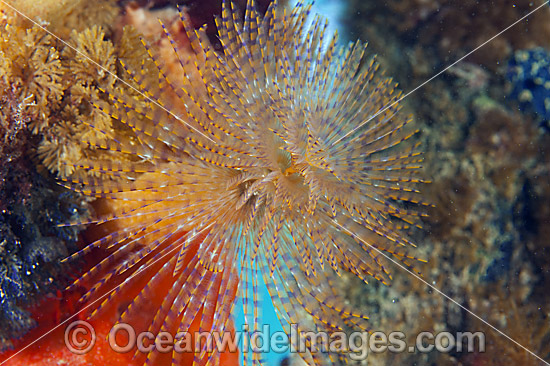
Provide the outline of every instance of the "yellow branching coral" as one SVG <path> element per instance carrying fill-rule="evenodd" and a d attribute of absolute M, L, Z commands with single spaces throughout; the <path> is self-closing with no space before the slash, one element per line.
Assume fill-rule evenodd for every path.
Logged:
<path fill-rule="evenodd" d="M 74 171 L 73 167 L 63 163 L 67 161 L 77 161 L 82 158 L 82 150 L 79 144 L 74 141 L 74 137 L 80 134 L 75 125 L 70 122 L 62 121 L 50 129 L 48 134 L 40 144 L 38 148 L 38 154 L 41 158 L 44 165 L 50 168 L 50 170 L 55 171 L 61 176 L 70 176 Z"/>
<path fill-rule="evenodd" d="M 38 28 L 25 29 L 9 23 L 3 23 L 0 40 L 0 66 L 2 83 L 10 88 L 16 88 L 21 96 L 21 99 L 31 97 L 36 104 L 37 115 L 30 126 L 34 132 L 40 132 L 43 127 L 48 125 L 51 112 L 59 103 L 63 94 L 62 79 L 65 69 L 61 62 L 59 53 L 54 46 L 54 39 Z"/>
<path fill-rule="evenodd" d="M 84 158 L 94 156 L 94 148 L 87 145 L 85 141 L 101 142 L 114 137 L 111 117 L 97 109 L 93 108 L 93 104 L 102 105 L 101 89 L 113 87 L 116 79 L 116 61 L 115 48 L 111 41 L 105 39 L 105 32 L 99 27 L 95 26 L 80 32 L 73 32 L 69 41 L 74 48 L 65 47 L 62 52 L 63 60 L 67 72 L 64 78 L 64 95 L 63 104 L 57 112 L 57 124 L 46 131 L 42 128 L 38 129 L 43 132 L 43 139 L 38 148 L 38 154 L 48 169 L 62 177 L 67 177 L 75 171 L 71 164 Z M 96 127 L 91 129 L 90 124 Z"/>
<path fill-rule="evenodd" d="M 97 25 L 79 32 L 73 31 L 67 42 L 72 45 L 74 49 L 56 40 L 37 26 L 27 28 L 14 22 L 12 18 L 4 18 L 2 25 L 3 29 L 0 34 L 0 82 L 4 87 L 4 93 L 15 91 L 15 96 L 11 95 L 10 100 L 14 98 L 28 107 L 33 106 L 27 126 L 33 133 L 43 136 L 36 151 L 43 164 L 52 172 L 61 177 L 67 177 L 76 172 L 72 164 L 83 159 L 118 160 L 126 160 L 126 156 L 118 156 L 111 152 L 98 152 L 96 146 L 101 145 L 114 138 L 127 139 L 135 138 L 129 128 L 118 122 L 102 111 L 101 107 L 106 108 L 108 96 L 101 91 L 116 88 L 123 93 L 130 93 L 127 85 L 117 81 L 116 74 L 124 70 L 116 63 L 120 52 L 121 62 L 126 61 L 133 66 L 136 58 L 131 56 L 134 51 L 138 49 L 137 56 L 145 54 L 140 41 L 130 29 L 125 29 L 120 38 L 121 47 L 117 48 L 106 36 L 105 31 Z M 149 74 L 150 66 L 146 70 Z M 123 77 L 127 78 L 125 71 Z"/>
<path fill-rule="evenodd" d="M 38 148 L 38 155 L 49 169 L 62 177 L 70 176 L 74 171 L 72 163 L 93 155 L 93 149 L 86 145 L 84 141 L 92 141 L 99 143 L 114 137 L 111 117 L 92 106 L 103 103 L 100 93 L 103 88 L 111 88 L 115 82 L 116 63 L 115 48 L 111 42 L 104 39 L 105 35 L 101 28 L 95 26 L 78 33 L 73 31 L 70 41 L 74 45 L 74 49 L 66 47 L 63 51 L 63 57 L 70 74 L 65 79 L 65 96 L 63 109 L 59 114 L 59 123 L 53 128 L 44 133 L 44 137 Z M 93 124 L 96 128 L 90 128 L 89 124 Z"/>
<path fill-rule="evenodd" d="M 116 62 L 115 49 L 111 41 L 106 40 L 104 31 L 97 25 L 79 32 L 72 31 L 70 42 L 76 50 L 68 47 L 64 49 L 64 56 L 68 61 L 68 66 L 75 81 L 78 85 L 85 86 L 89 86 L 93 85 L 99 88 L 108 88 L 113 86 L 115 81 L 115 66 Z"/>
<path fill-rule="evenodd" d="M 258 277 L 263 277 L 283 325 L 294 325 L 297 332 L 342 331 L 348 326 L 367 329 L 366 317 L 350 308 L 334 284 L 341 271 L 349 271 L 365 281 L 371 277 L 388 283 L 391 278 L 388 256 L 410 267 L 417 258 L 407 252 L 414 245 L 406 236 L 407 229 L 420 225 L 421 214 L 414 207 L 423 205 L 417 185 L 424 182 L 419 176 L 422 159 L 417 144 L 405 143 L 416 131 L 408 131 L 412 118 L 401 115 L 395 83 L 378 75 L 376 62 L 365 60 L 365 45 L 360 42 L 343 47 L 337 46 L 337 36 L 326 35 L 327 21 L 317 16 L 310 25 L 308 18 L 311 7 L 300 2 L 291 12 L 282 11 L 275 0 L 262 18 L 256 11 L 253 0 L 249 0 L 243 23 L 226 0 L 217 27 L 222 50 L 218 53 L 209 42 L 204 28 L 195 32 L 183 13 L 181 19 L 194 52 L 182 52 L 173 41 L 177 62 L 177 72 L 154 56 L 157 66 L 152 79 L 139 68 L 126 67 L 127 73 L 147 98 L 115 88 L 108 90 L 110 106 L 95 105 L 132 131 L 136 139 L 111 139 L 94 145 L 98 150 L 125 155 L 128 160 L 87 160 L 71 163 L 81 178 L 67 180 L 68 185 L 87 195 L 112 200 L 113 213 L 98 217 L 93 223 L 115 222 L 119 228 L 74 255 L 74 259 L 98 247 L 112 248 L 112 254 L 75 282 L 74 286 L 95 278 L 83 301 L 95 296 L 113 278 L 123 283 L 103 301 L 105 305 L 130 285 L 129 276 L 153 262 L 158 271 L 138 273 L 150 281 L 120 318 L 124 322 L 132 312 L 149 302 L 150 289 L 163 282 L 171 284 L 149 327 L 149 331 L 186 332 L 193 323 L 200 323 L 200 331 L 224 331 L 238 289 L 250 330 L 258 329 Z M 337 356 L 312 349 L 300 353 L 308 364 L 327 364 Z M 218 364 L 219 354 L 203 349 L 195 354 L 196 364 Z M 176 364 L 185 356 L 175 352 L 172 357 Z M 147 355 L 147 362 L 153 362 L 157 354 Z M 175 38 L 164 28 L 168 40 Z"/>

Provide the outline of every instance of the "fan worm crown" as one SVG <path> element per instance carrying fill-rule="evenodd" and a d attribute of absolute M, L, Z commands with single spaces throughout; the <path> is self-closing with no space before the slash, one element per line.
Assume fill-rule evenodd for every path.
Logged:
<path fill-rule="evenodd" d="M 422 158 L 417 144 L 406 142 L 417 132 L 408 128 L 412 118 L 402 116 L 399 104 L 393 104 L 401 96 L 392 80 L 379 76 L 377 62 L 365 58 L 366 45 L 360 42 L 340 47 L 336 35 L 327 35 L 327 21 L 320 17 L 309 18 L 311 6 L 301 2 L 289 12 L 274 1 L 263 17 L 256 11 L 254 1 L 249 0 L 242 22 L 230 2 L 224 0 L 221 17 L 216 20 L 222 51 L 215 51 L 203 29 L 193 30 L 182 11 L 181 18 L 192 51 L 182 50 L 168 28 L 162 27 L 173 47 L 176 63 L 166 63 L 145 45 L 155 65 L 154 76 L 142 69 L 122 65 L 143 96 L 103 90 L 111 101 L 111 107 L 95 106 L 130 128 L 137 137 L 132 140 L 105 139 L 84 141 L 100 149 L 129 157 L 119 161 L 84 160 L 74 164 L 74 169 L 95 174 L 79 174 L 80 179 L 66 183 L 87 195 L 113 200 L 114 213 L 97 218 L 93 223 L 116 222 L 118 229 L 72 256 L 78 257 L 99 246 L 111 248 L 111 254 L 73 285 L 94 277 L 97 283 L 83 298 L 88 299 L 109 280 L 134 273 L 148 264 L 161 263 L 158 272 L 139 272 L 151 279 L 133 304 L 144 302 L 151 287 L 169 277 L 174 281 L 151 324 L 150 331 L 167 328 L 185 330 L 198 318 L 201 330 L 223 330 L 234 302 L 242 300 L 248 324 L 258 324 L 258 277 L 262 275 L 283 324 L 297 324 L 299 332 L 314 330 L 342 331 L 347 326 L 366 328 L 366 317 L 349 309 L 333 282 L 342 271 L 348 271 L 366 281 L 370 276 L 387 283 L 391 278 L 385 254 L 410 266 L 417 259 L 406 250 L 414 245 L 404 233 L 412 226 L 420 226 L 421 213 L 414 209 L 422 204 L 417 187 Z M 324 353 L 307 352 L 302 355 L 309 364 L 323 364 Z M 216 362 L 218 355 L 195 354 L 196 363 Z M 104 303 L 116 296 L 128 281 L 124 281 Z M 122 320 L 133 310 L 129 307 Z M 103 275 L 106 266 L 113 269 Z"/>

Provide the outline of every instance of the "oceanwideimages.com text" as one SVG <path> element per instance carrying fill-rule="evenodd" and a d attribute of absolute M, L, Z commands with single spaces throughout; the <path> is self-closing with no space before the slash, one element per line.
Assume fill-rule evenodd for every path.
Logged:
<path fill-rule="evenodd" d="M 193 353 L 204 351 L 211 352 L 219 352 L 266 353 L 270 352 L 281 353 L 302 353 L 311 352 L 346 353 L 353 360 L 358 361 L 366 359 L 369 353 L 381 353 L 385 352 L 400 353 L 404 352 L 415 353 L 440 352 L 444 353 L 455 352 L 485 352 L 485 335 L 481 332 L 438 332 L 421 332 L 412 338 L 408 337 L 405 333 L 397 331 L 387 333 L 378 331 L 370 332 L 328 332 L 301 331 L 296 324 L 291 325 L 288 333 L 281 331 L 272 331 L 268 324 L 255 331 L 249 331 L 247 324 L 240 331 L 228 332 L 181 332 L 174 334 L 167 332 L 136 332 L 130 324 L 118 323 L 112 327 L 108 335 L 109 346 L 116 352 L 121 353 L 136 352 L 149 353 L 154 351 L 162 353 L 180 352 Z M 78 354 L 88 353 L 94 346 L 96 339 L 95 331 L 89 322 L 75 321 L 65 329 L 65 343 L 71 352 Z M 410 339 L 415 340 L 410 344 Z"/>

